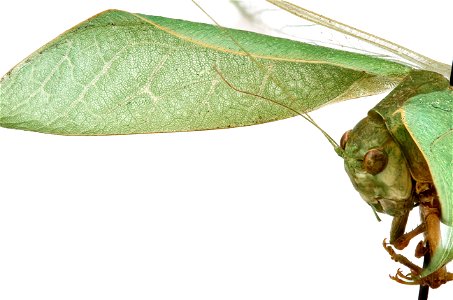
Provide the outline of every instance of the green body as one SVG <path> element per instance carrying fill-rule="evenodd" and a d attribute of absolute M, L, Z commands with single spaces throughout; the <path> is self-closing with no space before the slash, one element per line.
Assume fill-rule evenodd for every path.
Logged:
<path fill-rule="evenodd" d="M 214 26 L 111 10 L 100 14 L 68 31 L 40 49 L 7 73 L 0 82 L 0 126 L 10 128 L 64 135 L 108 135 L 203 130 L 244 126 L 284 119 L 295 115 L 295 111 L 305 113 L 330 103 L 382 92 L 401 84 L 396 90 L 372 111 L 373 122 L 363 122 L 356 127 L 368 131 L 370 124 L 379 134 L 370 141 L 356 139 L 356 143 L 348 146 L 346 158 L 347 168 L 355 186 L 366 200 L 377 210 L 398 217 L 412 209 L 412 180 L 424 177 L 427 169 L 430 173 L 424 180 L 433 180 L 441 199 L 443 220 L 448 226 L 453 224 L 452 171 L 452 94 L 445 79 L 433 73 L 415 73 L 407 66 L 374 57 L 346 52 L 237 30 L 222 30 Z M 378 146 L 384 143 L 393 156 L 384 175 L 355 178 L 360 168 L 357 160 L 368 146 Z M 452 259 L 453 237 L 449 226 L 443 246 L 426 272 L 435 270 Z M 443 124 L 427 132 L 417 119 L 422 115 L 426 120 L 424 124 L 430 124 L 434 118 Z M 428 80 L 416 85 L 410 79 L 413 74 L 427 76 Z M 372 202 L 376 190 L 380 191 L 379 197 L 386 201 Z M 401 90 L 410 92 L 402 95 Z"/>
<path fill-rule="evenodd" d="M 445 225 L 440 248 L 436 250 L 435 254 L 422 276 L 432 273 L 453 259 L 453 232 L 451 231 L 453 223 L 453 196 L 451 186 L 453 179 L 453 92 L 449 86 L 449 82 L 441 75 L 427 71 L 412 71 L 399 86 L 394 89 L 389 95 L 370 111 L 369 116 L 361 121 L 352 131 L 345 149 L 345 167 L 354 185 L 366 202 L 379 212 L 386 213 L 395 217 L 406 218 L 410 210 L 416 206 L 415 183 L 433 183 L 438 193 L 441 210 L 442 221 Z M 382 149 L 388 156 L 388 163 L 383 171 L 375 175 L 368 174 L 362 167 L 362 161 L 366 151 L 376 148 Z M 392 238 L 396 239 L 402 233 L 400 228 L 395 228 Z"/>

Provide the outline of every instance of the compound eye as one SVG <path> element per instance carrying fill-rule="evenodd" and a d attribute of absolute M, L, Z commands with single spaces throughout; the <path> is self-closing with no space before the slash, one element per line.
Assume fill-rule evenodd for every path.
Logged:
<path fill-rule="evenodd" d="M 385 168 L 388 162 L 388 158 L 386 154 L 386 153 L 381 150 L 377 149 L 370 149 L 365 155 L 363 161 L 363 166 L 364 170 L 370 174 L 375 175 L 383 171 Z"/>
<path fill-rule="evenodd" d="M 342 136 L 340 140 L 340 147 L 344 150 L 345 150 L 346 144 L 350 136 L 351 130 L 349 130 L 345 132 Z"/>

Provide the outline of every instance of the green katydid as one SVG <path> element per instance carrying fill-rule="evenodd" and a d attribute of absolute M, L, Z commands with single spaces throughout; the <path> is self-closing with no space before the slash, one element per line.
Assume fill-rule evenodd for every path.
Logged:
<path fill-rule="evenodd" d="M 229 81 L 227 79 L 224 81 Z M 358 250 L 356 249 L 355 249 L 356 251 Z M 223 74 L 225 73 L 220 73 Z"/>

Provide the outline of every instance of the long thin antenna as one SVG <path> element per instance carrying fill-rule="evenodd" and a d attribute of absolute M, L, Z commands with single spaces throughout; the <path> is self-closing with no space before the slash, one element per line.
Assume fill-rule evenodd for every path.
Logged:
<path fill-rule="evenodd" d="M 349 35 L 386 50 L 397 55 L 418 66 L 423 69 L 433 71 L 443 75 L 451 80 L 450 74 L 451 70 L 449 65 L 441 63 L 409 49 L 392 42 L 342 23 L 331 19 L 283 0 L 268 0 L 266 1 L 281 8 L 299 17 L 342 33 Z"/>
<path fill-rule="evenodd" d="M 309 122 L 322 132 L 322 133 L 336 149 L 337 153 L 341 156 L 341 151 L 339 152 L 336 147 L 338 147 L 335 141 L 315 122 L 314 121 L 308 114 L 304 114 L 299 112 L 291 107 L 279 102 L 274 99 L 269 98 L 259 95 L 252 93 L 251 92 L 239 89 L 230 83 L 216 67 L 214 67 L 216 72 L 223 81 L 232 89 L 240 93 L 241 93 L 259 98 L 275 104 L 288 110 L 292 112 L 296 115 L 300 116 Z"/>
<path fill-rule="evenodd" d="M 244 90 L 240 90 L 231 85 L 223 76 L 219 70 L 218 71 L 214 65 L 216 71 L 224 82 L 232 88 L 238 92 L 254 96 L 278 105 L 287 109 L 294 113 L 294 114 L 302 117 L 321 131 L 321 132 L 327 139 L 332 146 L 333 146 L 336 153 L 341 156 L 344 154 L 342 150 L 333 138 L 329 135 L 322 129 L 317 124 L 308 114 L 304 112 L 300 112 L 292 108 L 273 99 L 269 99 Z M 191 0 L 206 16 L 210 18 L 227 37 L 232 40 L 237 47 L 247 55 L 260 70 L 261 72 L 265 73 L 265 69 L 263 65 L 258 62 L 232 35 L 202 8 L 195 0 Z M 269 77 L 278 87 L 282 89 L 285 93 L 291 100 L 293 102 L 295 101 L 294 97 L 287 90 L 281 82 L 274 77 L 270 75 Z"/>

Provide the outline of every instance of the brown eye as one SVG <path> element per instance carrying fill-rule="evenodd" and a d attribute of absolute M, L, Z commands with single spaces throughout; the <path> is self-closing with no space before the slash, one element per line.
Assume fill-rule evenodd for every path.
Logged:
<path fill-rule="evenodd" d="M 387 164 L 388 160 L 386 153 L 378 149 L 371 149 L 365 154 L 363 162 L 363 167 L 365 171 L 373 175 L 375 175 L 383 171 Z"/>
<path fill-rule="evenodd" d="M 351 131 L 352 130 L 349 130 L 345 132 L 342 136 L 340 140 L 340 146 L 344 151 L 345 149 L 345 147 L 350 135 Z"/>

